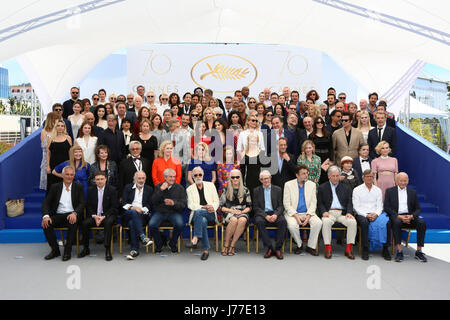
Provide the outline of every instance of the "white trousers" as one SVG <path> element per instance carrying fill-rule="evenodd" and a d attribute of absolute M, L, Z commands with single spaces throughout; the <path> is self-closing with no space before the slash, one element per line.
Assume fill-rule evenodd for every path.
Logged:
<path fill-rule="evenodd" d="M 329 213 L 329 217 L 323 217 L 322 220 L 323 225 L 322 230 L 323 239 L 325 245 L 331 244 L 332 233 L 331 229 L 334 223 L 338 222 L 342 224 L 347 227 L 347 244 L 354 244 L 357 231 L 357 223 L 356 219 L 350 219 L 346 218 L 346 216 L 342 214 L 342 211 L 330 210 Z"/>
<path fill-rule="evenodd" d="M 308 247 L 313 248 L 311 249 L 316 249 L 318 237 L 322 227 L 322 221 L 316 216 L 312 216 L 309 221 L 309 224 L 311 228 L 309 237 L 308 242 Z M 302 243 L 300 236 L 299 225 L 294 217 L 289 216 L 285 214 L 285 218 L 287 222 L 287 227 L 298 247 L 301 247 Z"/>

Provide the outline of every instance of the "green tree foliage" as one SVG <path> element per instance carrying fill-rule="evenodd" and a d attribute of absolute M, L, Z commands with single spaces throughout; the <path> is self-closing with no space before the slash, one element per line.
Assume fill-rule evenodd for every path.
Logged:
<path fill-rule="evenodd" d="M 444 136 L 442 132 L 439 120 L 435 118 L 431 119 L 426 118 L 426 119 L 419 118 L 415 119 L 411 119 L 409 123 L 409 128 L 421 136 L 441 149 L 445 151 L 447 150 L 447 144 Z"/>

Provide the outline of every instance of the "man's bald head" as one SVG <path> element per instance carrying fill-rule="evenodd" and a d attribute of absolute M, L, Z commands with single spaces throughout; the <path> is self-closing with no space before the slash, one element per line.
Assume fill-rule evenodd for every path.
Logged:
<path fill-rule="evenodd" d="M 396 184 L 402 189 L 403 189 L 407 186 L 409 182 L 409 178 L 408 176 L 405 172 L 401 172 L 397 174 L 396 179 Z"/>

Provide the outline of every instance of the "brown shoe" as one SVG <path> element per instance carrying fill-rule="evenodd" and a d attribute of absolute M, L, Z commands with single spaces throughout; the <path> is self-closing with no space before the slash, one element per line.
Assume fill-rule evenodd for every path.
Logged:
<path fill-rule="evenodd" d="M 351 249 L 350 251 L 345 252 L 345 257 L 346 255 L 349 259 L 354 260 L 355 258 L 353 253 Z"/>
<path fill-rule="evenodd" d="M 275 253 L 276 258 L 280 260 L 284 259 L 283 258 L 283 256 L 280 250 L 276 250 Z"/>
<path fill-rule="evenodd" d="M 305 251 L 310 254 L 314 256 L 318 256 L 319 255 L 317 251 L 316 250 L 311 248 L 307 246 Z"/>
<path fill-rule="evenodd" d="M 266 259 L 270 258 L 273 254 L 273 251 L 269 248 L 264 256 L 265 260 Z"/>
<path fill-rule="evenodd" d="M 325 249 L 325 251 L 324 255 L 326 259 L 331 259 L 332 255 L 332 251 L 330 250 Z"/>
<path fill-rule="evenodd" d="M 302 253 L 303 251 L 303 244 L 301 247 L 297 247 L 294 251 L 294 254 L 298 254 L 297 255 Z"/>

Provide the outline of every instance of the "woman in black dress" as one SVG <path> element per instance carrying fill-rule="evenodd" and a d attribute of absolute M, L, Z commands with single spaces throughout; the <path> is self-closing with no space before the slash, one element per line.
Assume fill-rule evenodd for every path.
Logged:
<path fill-rule="evenodd" d="M 138 135 L 133 135 L 131 141 L 139 141 L 142 145 L 141 156 L 146 159 L 150 161 L 150 166 L 152 166 L 155 158 L 155 153 L 157 158 L 158 148 L 158 142 L 156 137 L 150 133 L 151 128 L 151 124 L 149 120 L 143 119 L 140 124 L 140 131 Z"/>
<path fill-rule="evenodd" d="M 47 194 L 52 184 L 62 181 L 62 179 L 52 174 L 53 169 L 58 165 L 63 162 L 69 160 L 69 151 L 72 146 L 72 141 L 69 135 L 67 134 L 65 122 L 62 120 L 58 120 L 55 125 L 53 129 L 52 134 L 48 141 L 47 152 Z"/>
<path fill-rule="evenodd" d="M 314 119 L 313 130 L 309 137 L 315 144 L 315 154 L 321 158 L 322 166 L 321 174 L 319 180 L 319 184 L 325 183 L 328 179 L 327 172 L 326 172 L 331 165 L 334 160 L 334 155 L 332 142 L 332 138 L 330 133 L 325 127 L 325 123 L 321 116 Z"/>

